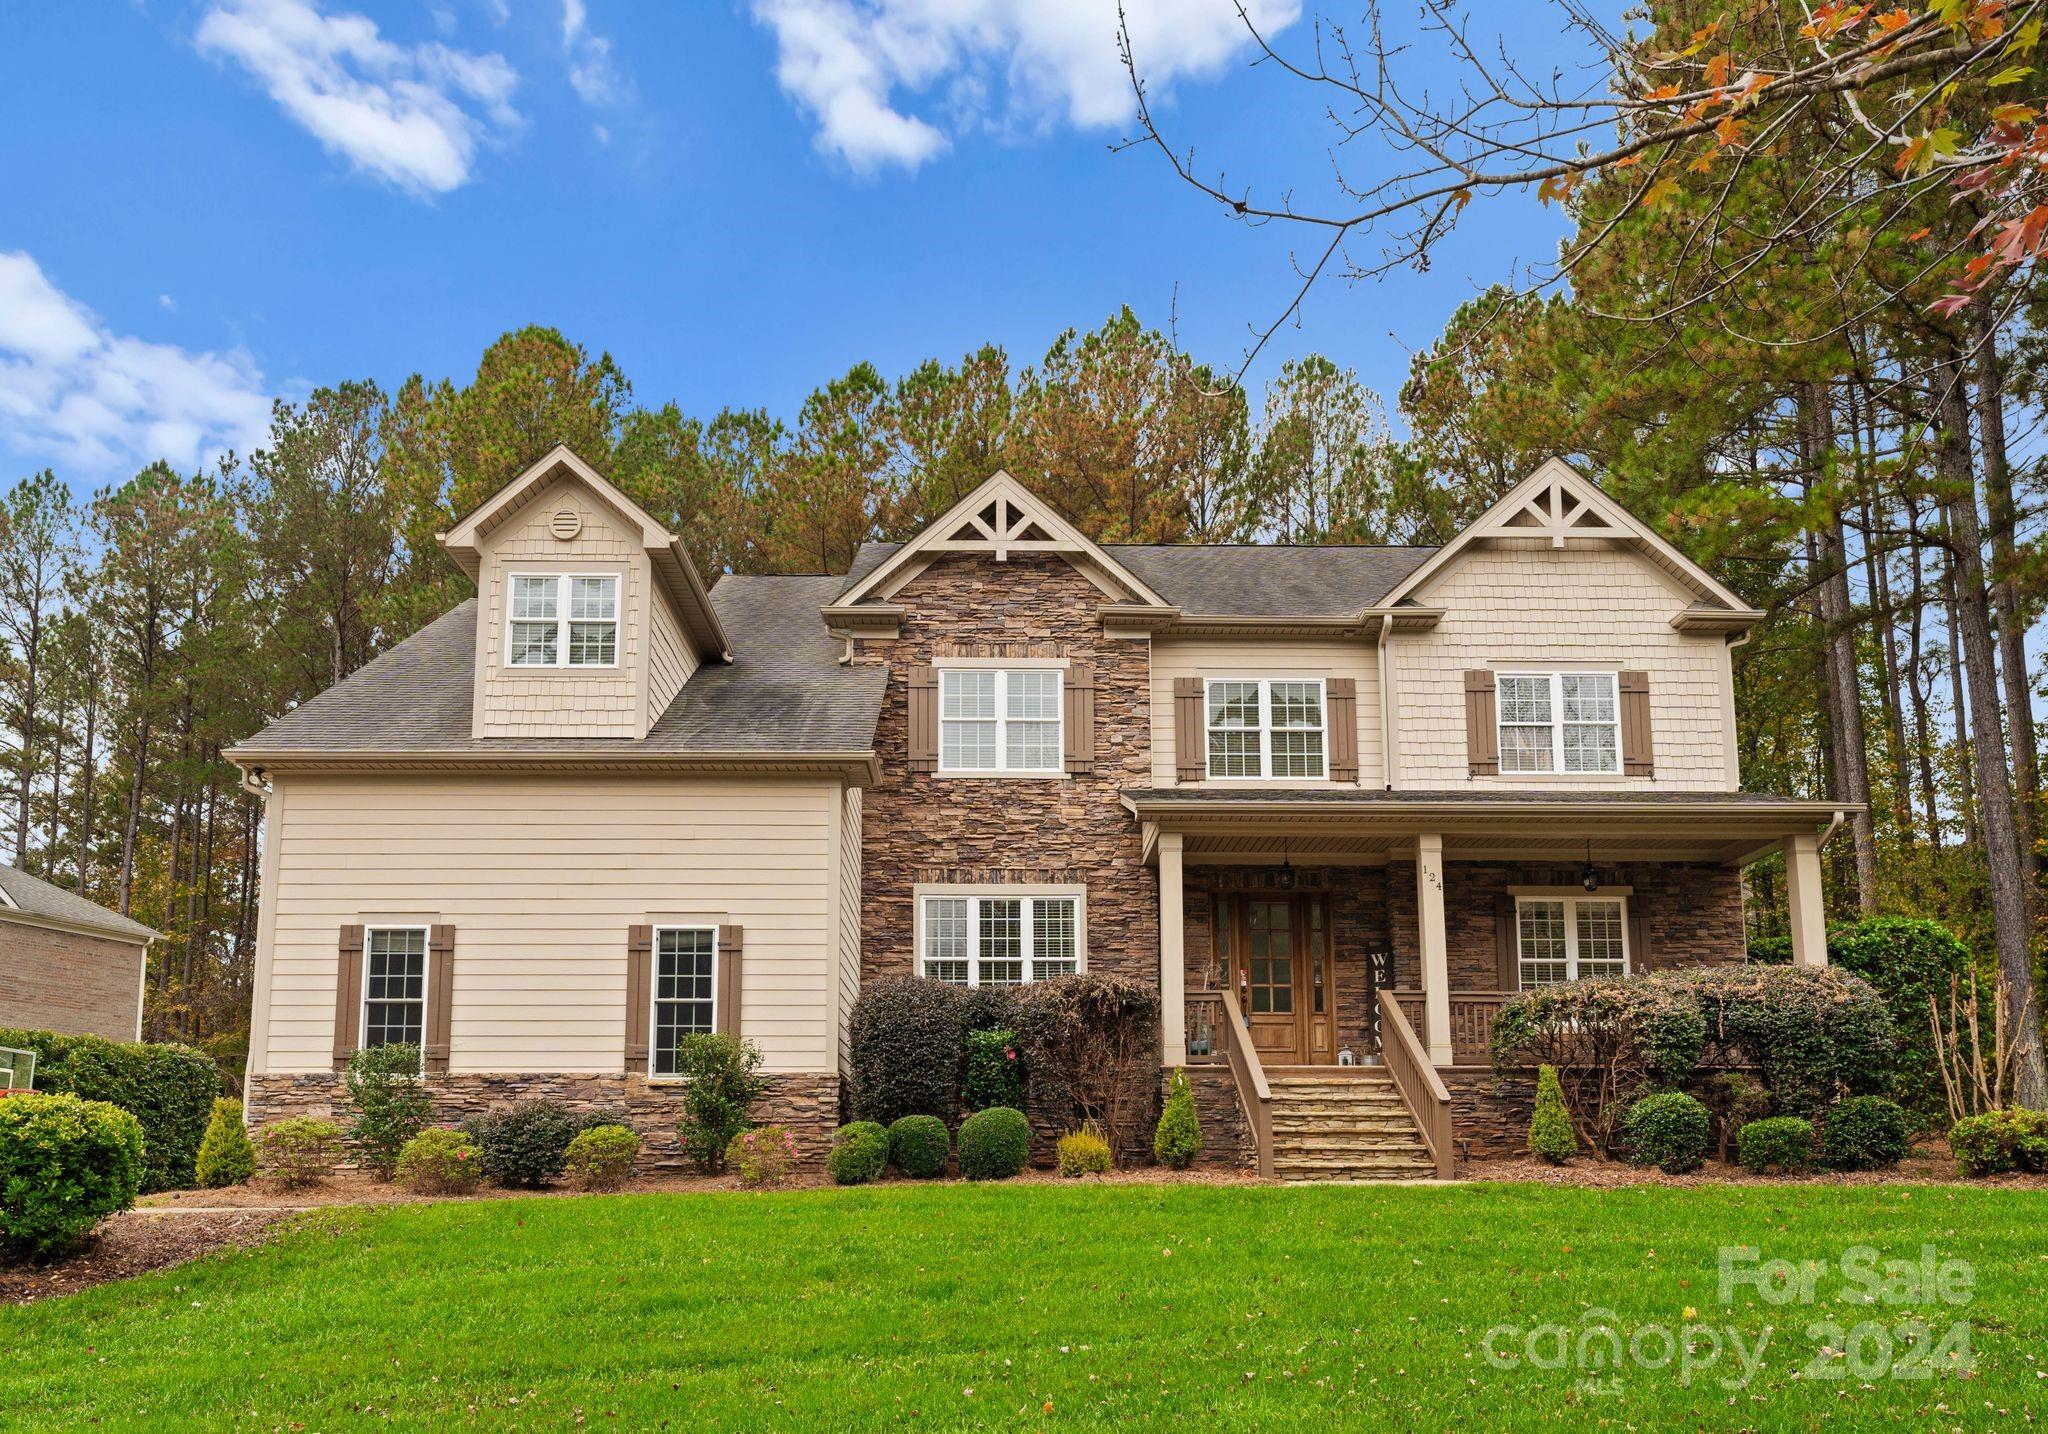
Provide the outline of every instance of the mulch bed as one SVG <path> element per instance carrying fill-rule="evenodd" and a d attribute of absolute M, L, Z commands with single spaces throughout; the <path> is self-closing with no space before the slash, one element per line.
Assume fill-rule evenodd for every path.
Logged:
<path fill-rule="evenodd" d="M 109 1219 L 89 1246 L 70 1258 L 44 1266 L 0 1266 L 0 1304 L 20 1304 L 76 1292 L 95 1285 L 174 1266 L 226 1248 L 260 1244 L 275 1225 L 291 1217 L 286 1210 L 249 1210 L 232 1212 L 154 1215 L 135 1210 Z"/>
<path fill-rule="evenodd" d="M 1702 1170 L 1684 1175 L 1669 1175 L 1653 1168 L 1642 1169 L 1621 1161 L 1599 1161 L 1583 1156 L 1563 1166 L 1554 1166 L 1533 1157 L 1471 1161 L 1460 1171 L 1463 1179 L 1612 1188 L 1637 1185 L 1686 1186 L 1715 1185 L 1828 1185 L 1856 1186 L 1922 1183 L 1966 1183 L 1972 1186 L 2048 1190 L 2048 1178 L 2019 1174 L 1965 1180 L 1943 1143 L 1917 1149 L 1893 1169 L 1857 1172 L 1818 1171 L 1794 1176 L 1752 1174 L 1737 1164 L 1709 1160 Z"/>

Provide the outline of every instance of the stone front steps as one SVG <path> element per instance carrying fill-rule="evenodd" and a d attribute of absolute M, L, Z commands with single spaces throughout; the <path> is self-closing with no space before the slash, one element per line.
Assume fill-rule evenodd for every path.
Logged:
<path fill-rule="evenodd" d="M 1288 1181 L 1331 1181 L 1434 1178 L 1437 1169 L 1404 1103 L 1387 1075 L 1377 1071 L 1332 1075 L 1327 1069 L 1306 1071 L 1283 1069 L 1269 1071 L 1275 1176 Z"/>

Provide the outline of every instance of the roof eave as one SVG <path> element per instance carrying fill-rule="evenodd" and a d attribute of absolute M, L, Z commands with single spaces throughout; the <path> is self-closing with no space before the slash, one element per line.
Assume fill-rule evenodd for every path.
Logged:
<path fill-rule="evenodd" d="M 548 749 L 512 751 L 497 749 L 364 749 L 321 751 L 236 747 L 223 754 L 247 775 L 259 779 L 282 773 L 336 773 L 385 771 L 538 772 L 620 771 L 640 774 L 722 772 L 762 775 L 837 776 L 856 786 L 875 785 L 880 779 L 880 761 L 873 749 L 824 749 L 809 751 L 742 749 L 666 751 Z"/>

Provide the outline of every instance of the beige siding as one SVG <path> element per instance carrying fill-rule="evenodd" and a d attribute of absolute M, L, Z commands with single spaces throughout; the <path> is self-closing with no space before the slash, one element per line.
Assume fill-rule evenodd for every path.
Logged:
<path fill-rule="evenodd" d="M 656 592 L 650 602 L 648 692 L 647 721 L 650 727 L 661 717 L 698 665 L 694 648 L 688 642 L 668 597 Z"/>
<path fill-rule="evenodd" d="M 1668 623 L 1691 599 L 1650 562 L 1622 549 L 1577 545 L 1560 550 L 1536 541 L 1476 548 L 1448 567 L 1418 598 L 1447 612 L 1433 632 L 1394 636 L 1391 659 L 1397 742 L 1396 785 L 1406 789 L 1573 787 L 1732 791 L 1728 652 L 1721 637 L 1676 634 Z M 1648 778 L 1539 776 L 1474 778 L 1468 774 L 1462 674 L 1468 669 L 1554 664 L 1644 670 L 1650 675 L 1655 774 Z"/>
<path fill-rule="evenodd" d="M 637 535 L 580 483 L 563 480 L 537 493 L 508 522 L 483 539 L 479 588 L 478 684 L 472 732 L 479 737 L 642 737 L 647 730 L 648 613 L 652 573 Z M 505 665 L 507 575 L 518 571 L 621 575 L 621 620 L 617 667 L 595 671 L 563 669 L 510 669 Z M 549 531 L 550 516 L 565 508 L 577 512 L 583 523 L 578 536 L 564 543 Z"/>
<path fill-rule="evenodd" d="M 144 948 L 138 943 L 30 924 L 18 919 L 0 918 L 0 1027 L 95 1035 L 121 1041 L 135 1041 L 139 1033 Z"/>
<path fill-rule="evenodd" d="M 401 918 L 451 923 L 456 929 L 451 1069 L 458 1072 L 617 1072 L 623 1060 L 627 927 L 639 922 L 701 919 L 744 926 L 743 1034 L 760 1046 L 767 1070 L 836 1071 L 835 994 L 841 937 L 833 928 L 836 882 L 832 851 L 841 795 L 838 782 L 694 778 L 498 777 L 280 778 L 270 837 L 278 847 L 271 943 L 260 952 L 258 988 L 270 994 L 254 1069 L 273 1072 L 323 1071 L 331 1065 L 339 927 Z"/>
<path fill-rule="evenodd" d="M 840 886 L 838 956 L 839 1017 L 837 1023 L 837 1054 L 841 1071 L 850 1068 L 850 1015 L 860 984 L 862 872 L 862 789 L 850 786 L 845 788 L 841 805 L 839 880 Z"/>
<path fill-rule="evenodd" d="M 1173 700 L 1176 677 L 1227 678 L 1352 678 L 1356 684 L 1357 743 L 1361 784 L 1369 788 L 1383 785 L 1376 650 L 1370 640 L 1259 638 L 1154 639 L 1152 643 L 1151 688 L 1152 777 L 1157 786 L 1174 785 L 1177 753 Z M 1222 784 L 1234 787 L 1249 785 L 1244 780 Z M 1284 785 L 1305 785 L 1295 780 Z"/>

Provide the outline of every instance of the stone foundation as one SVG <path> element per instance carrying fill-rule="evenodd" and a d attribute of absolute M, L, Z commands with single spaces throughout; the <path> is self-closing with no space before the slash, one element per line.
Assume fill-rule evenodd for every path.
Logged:
<path fill-rule="evenodd" d="M 1535 1072 L 1498 1078 L 1490 1068 L 1475 1067 L 1438 1068 L 1451 1099 L 1455 1143 L 1460 1163 L 1472 1159 L 1509 1159 L 1528 1153 L 1528 1129 L 1533 1112 L 1535 1089 Z"/>
<path fill-rule="evenodd" d="M 436 1124 L 451 1125 L 531 1097 L 558 1100 L 581 1113 L 616 1113 L 643 1138 L 639 1167 L 648 1171 L 690 1168 L 675 1129 L 681 1112 L 682 1087 L 669 1082 L 656 1083 L 636 1074 L 458 1073 L 427 1076 Z M 840 1078 L 834 1073 L 767 1074 L 767 1091 L 751 1110 L 755 1124 L 784 1124 L 796 1138 L 801 1169 L 821 1170 L 840 1120 Z M 289 1116 L 347 1119 L 343 1078 L 337 1073 L 251 1075 L 248 1082 L 245 1118 L 252 1128 Z"/>
<path fill-rule="evenodd" d="M 1190 1089 L 1194 1097 L 1204 1145 L 1195 1165 L 1202 1169 L 1253 1171 L 1257 1169 L 1256 1143 L 1238 1097 L 1235 1080 L 1227 1066 L 1186 1066 Z M 1162 1078 L 1162 1102 L 1172 1074 L 1169 1069 Z"/>

